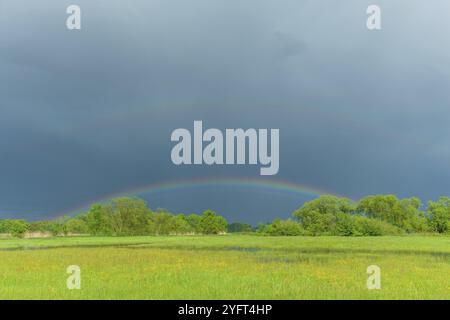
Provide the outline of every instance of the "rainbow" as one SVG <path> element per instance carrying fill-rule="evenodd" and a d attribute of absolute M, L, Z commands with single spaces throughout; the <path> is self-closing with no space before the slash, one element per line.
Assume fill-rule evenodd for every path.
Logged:
<path fill-rule="evenodd" d="M 224 178 L 220 177 L 203 178 L 180 180 L 174 180 L 150 184 L 142 186 L 131 188 L 108 194 L 78 206 L 75 208 L 68 209 L 61 215 L 72 215 L 80 212 L 88 208 L 94 203 L 104 203 L 116 197 L 135 196 L 154 194 L 158 194 L 196 188 L 217 188 L 221 187 L 258 190 L 264 192 L 284 194 L 294 196 L 301 196 L 316 197 L 320 195 L 333 195 L 341 197 L 341 195 L 328 191 L 304 185 L 276 179 L 253 178 L 241 177 Z"/>

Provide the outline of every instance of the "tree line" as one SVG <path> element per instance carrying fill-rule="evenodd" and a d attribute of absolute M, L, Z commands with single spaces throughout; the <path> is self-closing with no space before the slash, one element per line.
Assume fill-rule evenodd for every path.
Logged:
<path fill-rule="evenodd" d="M 332 196 L 322 196 L 306 203 L 292 214 L 292 219 L 283 220 L 277 219 L 271 223 L 258 226 L 258 232 L 271 235 L 328 235 L 351 236 L 367 236 L 398 235 L 410 233 L 448 233 L 450 229 L 450 197 L 442 197 L 437 201 L 429 201 L 425 210 L 421 201 L 416 197 L 400 199 L 393 195 L 375 195 L 365 197 L 355 203 L 349 199 Z"/>
<path fill-rule="evenodd" d="M 292 217 L 285 220 L 277 219 L 265 224 L 260 224 L 256 227 L 239 222 L 228 224 L 225 218 L 210 210 L 206 210 L 201 214 L 174 214 L 164 209 L 151 210 L 143 199 L 135 198 L 116 198 L 105 204 L 95 204 L 86 212 L 73 217 L 66 216 L 51 220 L 30 222 L 16 219 L 0 220 L 0 234 L 10 234 L 17 237 L 23 236 L 28 232 L 48 233 L 54 235 L 132 236 L 155 235 L 219 234 L 228 232 L 253 233 L 264 235 L 302 235 L 316 236 L 320 235 L 365 236 L 398 235 L 410 233 L 450 233 L 450 197 L 443 197 L 436 201 L 429 201 L 425 209 L 418 197 L 400 199 L 393 195 L 380 195 L 368 196 L 356 202 L 344 198 L 326 195 L 305 203 L 297 210 L 292 213 Z"/>
<path fill-rule="evenodd" d="M 108 204 L 95 204 L 86 212 L 73 217 L 65 216 L 52 220 L 29 222 L 22 220 L 0 220 L 0 233 L 7 233 L 17 237 L 23 236 L 28 232 L 48 233 L 54 235 L 83 235 L 106 236 L 132 236 L 155 235 L 184 234 L 219 234 L 227 231 L 228 224 L 225 218 L 210 210 L 204 211 L 201 215 L 193 214 L 186 215 L 182 214 L 174 214 L 164 209 L 151 210 L 143 199 L 125 197 L 113 199 Z"/>

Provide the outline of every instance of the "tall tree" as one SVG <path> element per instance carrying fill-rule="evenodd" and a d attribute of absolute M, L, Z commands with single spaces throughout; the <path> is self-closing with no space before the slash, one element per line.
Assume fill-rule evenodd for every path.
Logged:
<path fill-rule="evenodd" d="M 293 216 L 302 223 L 303 227 L 310 233 L 314 235 L 321 234 L 329 234 L 333 233 L 336 226 L 338 214 L 349 214 L 353 212 L 355 208 L 351 200 L 346 198 L 341 198 L 334 196 L 324 195 L 306 203 L 299 209 L 293 213 Z"/>
<path fill-rule="evenodd" d="M 422 205 L 421 201 L 417 198 L 413 197 L 414 198 L 399 199 L 394 195 L 375 195 L 371 196 L 368 196 L 360 200 L 357 207 L 358 212 L 368 217 L 378 219 L 393 224 L 393 225 L 403 229 L 408 232 L 421 231 L 426 224 L 426 219 L 419 209 Z"/>
<path fill-rule="evenodd" d="M 428 205 L 427 212 L 430 218 L 430 224 L 433 231 L 440 233 L 444 233 L 450 231 L 450 197 L 441 197 L 437 202 L 429 201 Z"/>
<path fill-rule="evenodd" d="M 199 228 L 201 233 L 206 234 L 219 234 L 227 231 L 227 222 L 223 217 L 218 215 L 214 212 L 210 210 L 205 210 L 207 211 L 204 211 L 200 219 Z"/>

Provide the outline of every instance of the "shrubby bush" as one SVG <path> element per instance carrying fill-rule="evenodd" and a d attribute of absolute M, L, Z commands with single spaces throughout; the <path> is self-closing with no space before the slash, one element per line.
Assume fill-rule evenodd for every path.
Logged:
<path fill-rule="evenodd" d="M 276 219 L 270 224 L 268 224 L 260 231 L 268 235 L 277 236 L 297 236 L 304 235 L 305 232 L 301 224 L 291 219 L 286 220 Z"/>
<path fill-rule="evenodd" d="M 383 221 L 369 218 L 364 216 L 352 215 L 347 214 L 345 215 L 339 215 L 336 226 L 336 235 L 345 236 L 373 236 L 394 235 L 398 235 L 404 232 L 402 230 L 390 224 Z"/>

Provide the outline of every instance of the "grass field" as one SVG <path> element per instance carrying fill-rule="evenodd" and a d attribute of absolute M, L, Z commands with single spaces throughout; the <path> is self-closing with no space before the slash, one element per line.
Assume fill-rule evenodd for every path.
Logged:
<path fill-rule="evenodd" d="M 0 299 L 450 299 L 450 237 L 377 237 L 355 238 L 333 237 L 267 237 L 236 235 L 221 236 L 188 236 L 105 238 L 82 237 L 0 240 Z M 66 268 L 70 265 L 78 265 L 81 269 L 81 290 L 68 290 L 66 286 Z M 381 269 L 381 290 L 368 290 L 366 286 L 367 276 L 366 270 L 369 265 L 378 265 Z"/>

